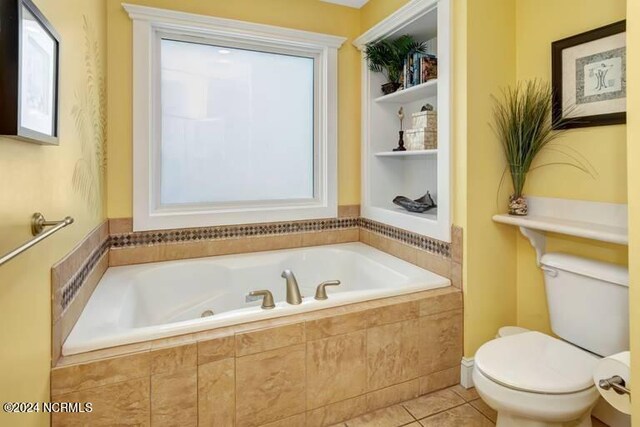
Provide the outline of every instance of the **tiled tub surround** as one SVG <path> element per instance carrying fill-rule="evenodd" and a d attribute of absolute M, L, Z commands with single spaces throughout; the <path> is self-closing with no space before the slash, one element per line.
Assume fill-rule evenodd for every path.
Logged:
<path fill-rule="evenodd" d="M 452 286 L 418 293 L 350 305 L 128 346 L 126 355 L 118 355 L 123 349 L 109 349 L 62 358 L 51 377 L 52 401 L 93 401 L 93 413 L 53 414 L 52 425 L 128 425 L 227 426 L 319 426 L 330 425 L 458 383 L 460 359 L 462 355 L 462 293 Z"/>
<path fill-rule="evenodd" d="M 382 298 L 449 286 L 450 280 L 359 242 L 319 246 L 155 263 L 110 268 L 100 282 L 75 326 L 63 346 L 63 355 L 67 355 L 238 324 Z M 303 297 L 301 304 L 293 305 L 286 302 L 285 281 L 280 277 L 283 269 L 290 269 L 295 273 L 300 291 Z M 261 301 L 247 303 L 244 298 L 250 291 L 268 289 L 276 303 L 274 308 L 266 310 L 260 307 Z M 321 282 L 338 279 L 343 283 L 328 290 L 329 298 L 324 300 L 314 300 L 315 289 Z M 203 317 L 203 313 L 216 314 Z"/>
<path fill-rule="evenodd" d="M 358 217 L 359 206 L 339 206 L 339 218 L 324 220 L 296 222 L 297 228 L 290 223 L 270 224 L 261 224 L 254 226 L 217 227 L 218 233 L 212 232 L 209 237 L 205 232 L 196 233 L 191 230 L 173 230 L 158 232 L 133 233 L 131 218 L 110 219 L 95 230 L 71 253 L 52 269 L 52 365 L 56 364 L 62 345 L 78 318 L 95 287 L 108 265 L 113 266 L 168 260 L 309 246 L 359 241 L 450 279 L 454 286 L 461 288 L 462 266 L 462 229 L 452 226 L 452 244 L 432 239 Z M 158 239 L 160 232 L 164 237 L 172 233 L 173 239 L 169 243 L 166 237 Z M 255 234 L 265 225 L 268 233 Z M 141 234 L 151 237 L 140 238 Z"/>
<path fill-rule="evenodd" d="M 75 324 L 91 295 L 108 266 L 108 256 L 110 244 L 108 222 L 105 221 L 89 233 L 86 238 L 75 247 L 67 256 L 52 267 L 51 274 L 52 316 L 52 362 L 54 366 L 60 354 L 61 346 Z"/>

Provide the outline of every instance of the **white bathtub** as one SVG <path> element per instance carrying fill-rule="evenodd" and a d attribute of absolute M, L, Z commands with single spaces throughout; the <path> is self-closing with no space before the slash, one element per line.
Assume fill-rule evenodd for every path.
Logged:
<path fill-rule="evenodd" d="M 63 346 L 62 355 L 69 355 L 93 350 L 189 333 L 352 303 L 448 286 L 449 280 L 361 243 L 344 244 L 155 263 L 134 266 L 112 267 L 107 270 Z M 285 281 L 280 276 L 283 269 L 291 269 L 296 276 L 304 299 L 301 305 L 290 305 L 285 302 Z M 245 303 L 245 296 L 250 290 L 270 289 L 276 302 L 276 309 L 263 310 L 258 302 Z M 313 299 L 318 283 L 336 278 L 342 282 L 340 286 L 327 288 L 329 299 L 321 301 Z M 214 316 L 200 317 L 207 310 L 213 310 Z"/>

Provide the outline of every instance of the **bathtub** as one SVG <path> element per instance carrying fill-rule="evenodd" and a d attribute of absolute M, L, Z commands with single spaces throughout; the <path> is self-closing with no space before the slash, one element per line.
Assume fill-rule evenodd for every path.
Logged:
<path fill-rule="evenodd" d="M 62 354 L 69 355 L 116 346 L 202 331 L 222 327 L 338 306 L 358 302 L 450 286 L 450 280 L 361 243 L 343 244 L 222 256 L 109 268 L 101 279 L 73 329 L 63 345 Z M 285 282 L 280 275 L 283 269 L 291 269 L 297 277 L 303 299 L 301 305 L 291 305 L 285 302 Z M 266 310 L 260 307 L 261 301 L 245 302 L 247 292 L 263 289 L 271 290 L 277 305 L 274 309 Z M 341 285 L 327 288 L 328 300 L 314 300 L 316 286 L 325 280 L 340 279 Z M 208 309 L 215 314 L 202 317 Z"/>

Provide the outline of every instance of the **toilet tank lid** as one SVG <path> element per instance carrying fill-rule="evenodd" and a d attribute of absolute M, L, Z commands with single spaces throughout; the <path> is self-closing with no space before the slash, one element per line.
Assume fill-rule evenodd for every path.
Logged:
<path fill-rule="evenodd" d="M 540 261 L 541 265 L 555 268 L 561 270 L 578 274 L 616 284 L 628 287 L 629 279 L 628 268 L 618 265 L 584 258 L 562 253 L 548 253 L 543 255 Z"/>

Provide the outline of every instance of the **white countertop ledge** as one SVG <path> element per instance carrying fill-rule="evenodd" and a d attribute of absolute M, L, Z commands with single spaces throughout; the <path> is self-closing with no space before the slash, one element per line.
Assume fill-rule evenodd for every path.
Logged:
<path fill-rule="evenodd" d="M 536 215 L 528 215 L 523 217 L 504 214 L 493 215 L 493 220 L 497 222 L 526 228 L 541 231 L 551 232 L 579 237 L 623 245 L 628 245 L 628 235 L 627 228 L 584 221 Z"/>

